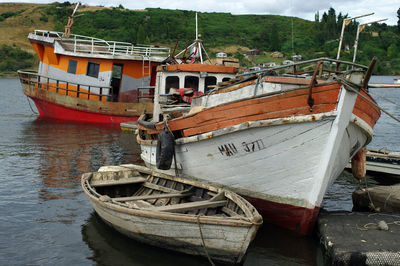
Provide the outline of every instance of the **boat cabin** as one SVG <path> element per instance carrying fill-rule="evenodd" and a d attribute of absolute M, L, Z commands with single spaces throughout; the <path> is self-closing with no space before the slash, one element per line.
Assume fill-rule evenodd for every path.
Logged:
<path fill-rule="evenodd" d="M 154 122 L 160 121 L 160 114 L 164 113 L 161 109 L 167 106 L 170 108 L 177 107 L 182 108 L 183 106 L 190 107 L 192 97 L 208 94 L 220 83 L 228 81 L 234 77 L 237 72 L 237 68 L 224 66 L 200 64 L 176 64 L 174 65 L 161 65 L 157 67 L 157 74 L 153 116 Z"/>
<path fill-rule="evenodd" d="M 42 83 L 46 82 L 49 88 L 60 94 L 96 101 L 131 102 L 138 102 L 141 97 L 153 98 L 153 92 L 151 87 L 155 85 L 156 68 L 169 54 L 169 48 L 150 46 L 135 46 L 130 43 L 103 40 L 96 38 L 72 34 L 67 38 L 59 32 L 37 30 L 30 33 L 28 37 L 40 60 L 37 79 Z"/>

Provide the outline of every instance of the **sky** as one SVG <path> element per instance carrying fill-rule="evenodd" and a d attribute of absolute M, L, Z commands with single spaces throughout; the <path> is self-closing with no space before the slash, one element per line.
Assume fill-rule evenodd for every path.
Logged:
<path fill-rule="evenodd" d="M 235 14 L 268 14 L 299 17 L 305 19 L 313 21 L 317 11 L 321 15 L 333 6 L 337 14 L 341 13 L 350 17 L 373 13 L 375 14 L 356 20 L 361 23 L 367 23 L 376 21 L 382 19 L 387 19 L 384 23 L 391 25 L 397 25 L 397 11 L 400 7 L 400 0 L 303 0 L 243 0 L 241 1 L 233 0 L 141 0 L 81 0 L 80 2 L 87 5 L 96 6 L 116 7 L 121 4 L 124 8 L 133 9 L 144 9 L 148 7 L 155 8 L 189 10 L 204 12 L 223 12 Z M 38 0 L 34 1 L 24 0 L 0 0 L 0 2 L 20 2 L 43 3 L 50 3 L 55 1 Z M 79 1 L 69 0 L 71 4 Z M 64 2 L 64 0 L 58 0 L 58 2 Z"/>

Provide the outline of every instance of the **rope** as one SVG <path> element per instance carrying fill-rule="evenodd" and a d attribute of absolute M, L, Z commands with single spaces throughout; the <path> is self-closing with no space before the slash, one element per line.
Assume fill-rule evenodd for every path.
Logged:
<path fill-rule="evenodd" d="M 391 114 L 387 111 L 384 109 L 380 107 L 374 102 L 369 99 L 360 93 L 358 89 L 353 88 L 354 86 L 355 85 L 351 83 L 342 78 L 337 76 L 337 80 L 341 81 L 345 88 L 350 90 L 356 93 L 361 97 L 379 109 L 398 122 L 400 122 L 400 119 Z"/>
<path fill-rule="evenodd" d="M 205 243 L 201 228 L 200 223 L 200 215 L 197 215 L 197 221 L 199 228 L 201 238 L 202 242 L 202 245 L 204 249 L 204 251 L 209 261 L 212 266 L 216 266 L 215 265 L 212 260 L 208 253 Z"/>
<path fill-rule="evenodd" d="M 377 212 L 381 211 L 377 208 L 375 206 L 370 195 L 368 188 L 367 178 L 364 178 L 365 182 L 365 188 L 367 192 L 368 197 L 370 202 L 370 206 L 369 207 L 376 212 Z"/>
<path fill-rule="evenodd" d="M 38 113 L 34 111 L 29 100 L 29 98 L 30 97 L 26 96 L 29 106 L 32 112 L 33 113 L 37 115 L 38 115 Z"/>
<path fill-rule="evenodd" d="M 395 105 L 399 107 L 400 107 L 400 105 L 398 103 L 394 102 L 387 98 L 381 95 L 374 92 L 375 93 L 371 93 L 370 91 L 370 94 L 377 96 Z"/>

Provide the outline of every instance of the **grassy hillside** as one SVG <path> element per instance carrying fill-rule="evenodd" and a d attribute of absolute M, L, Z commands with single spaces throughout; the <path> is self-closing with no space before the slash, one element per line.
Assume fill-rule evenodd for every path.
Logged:
<path fill-rule="evenodd" d="M 199 32 L 206 48 L 211 56 L 220 51 L 226 52 L 240 59 L 243 64 L 252 64 L 242 56 L 249 49 L 258 49 L 263 51 L 263 56 L 252 58 L 253 63 L 272 59 L 264 55 L 274 51 L 280 51 L 288 58 L 294 54 L 301 54 L 306 59 L 323 56 L 336 57 L 339 33 L 344 16 L 339 13 L 337 17 L 333 8 L 319 20 L 313 21 L 274 15 L 233 15 L 229 13 L 198 13 Z M 108 40 L 115 40 L 143 44 L 157 44 L 172 47 L 179 41 L 178 49 L 182 49 L 195 38 L 195 12 L 182 10 L 169 10 L 154 8 L 143 10 L 127 10 L 122 7 L 112 8 L 80 6 L 71 33 L 102 38 Z M 68 2 L 48 4 L 34 4 L 0 3 L 0 46 L 5 44 L 7 49 L 19 49 L 34 53 L 27 39 L 27 34 L 35 29 L 63 31 L 68 19 L 68 15 L 72 13 L 74 6 Z M 377 68 L 379 74 L 400 74 L 400 36 L 396 27 L 376 24 L 367 28 L 361 33 L 358 58 L 359 63 L 368 64 L 372 56 L 378 56 L 379 62 Z M 344 40 L 344 45 L 353 46 L 357 24 L 353 23 L 348 26 Z M 351 61 L 352 53 L 351 49 L 343 54 L 342 58 Z"/>

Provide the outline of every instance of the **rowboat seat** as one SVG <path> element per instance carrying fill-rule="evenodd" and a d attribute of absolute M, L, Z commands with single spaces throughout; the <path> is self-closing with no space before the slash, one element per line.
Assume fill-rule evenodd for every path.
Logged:
<path fill-rule="evenodd" d="M 111 179 L 113 180 L 92 180 L 90 183 L 91 186 L 96 187 L 113 186 L 118 185 L 122 185 L 138 183 L 143 183 L 147 180 L 145 178 L 137 176 L 138 177 L 121 178 L 117 180 Z"/>

